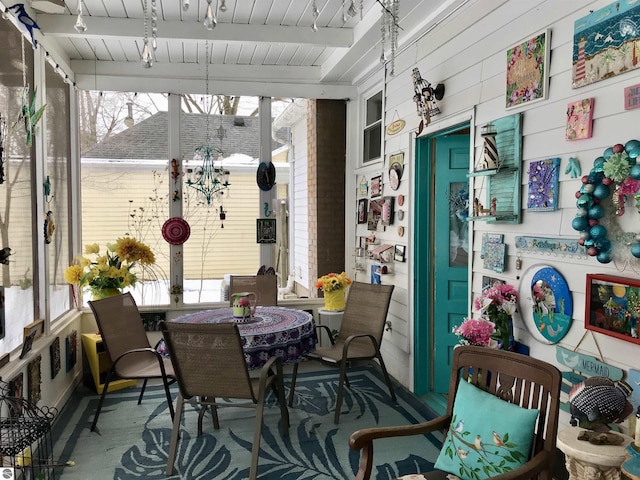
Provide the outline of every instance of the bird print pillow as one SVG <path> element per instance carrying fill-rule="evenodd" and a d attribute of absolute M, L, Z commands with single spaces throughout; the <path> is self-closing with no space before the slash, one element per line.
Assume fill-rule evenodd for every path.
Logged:
<path fill-rule="evenodd" d="M 452 421 L 443 443 L 443 447 L 434 466 L 437 469 L 451 473 L 465 480 L 478 480 L 492 477 L 517 468 L 528 460 L 535 424 L 539 411 L 535 409 L 526 409 L 502 400 L 466 382 L 461 381 L 455 398 Z"/>

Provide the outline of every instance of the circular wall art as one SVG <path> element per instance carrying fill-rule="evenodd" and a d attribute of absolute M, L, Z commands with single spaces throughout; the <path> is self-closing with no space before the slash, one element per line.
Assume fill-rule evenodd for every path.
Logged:
<path fill-rule="evenodd" d="M 571 293 L 567 283 L 564 278 L 553 266 L 537 264 L 530 267 L 526 270 L 522 277 L 519 294 L 520 300 L 520 310 L 524 324 L 534 339 L 542 343 L 552 344 L 558 342 L 567 334 L 572 322 L 573 305 Z"/>
<path fill-rule="evenodd" d="M 162 227 L 162 234 L 164 239 L 169 243 L 173 245 L 181 245 L 190 237 L 190 227 L 187 221 L 180 217 L 172 217 L 165 221 Z"/>
<path fill-rule="evenodd" d="M 261 162 L 258 167 L 256 177 L 257 184 L 261 190 L 265 191 L 269 191 L 275 184 L 276 174 L 276 170 L 274 165 L 271 161 L 267 164 L 266 162 Z"/>

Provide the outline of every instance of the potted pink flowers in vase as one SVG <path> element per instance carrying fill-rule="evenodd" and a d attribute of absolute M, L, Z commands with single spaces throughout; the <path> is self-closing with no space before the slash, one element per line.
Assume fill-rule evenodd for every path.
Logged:
<path fill-rule="evenodd" d="M 485 318 L 493 323 L 495 327 L 495 332 L 491 337 L 500 343 L 500 348 L 507 350 L 515 350 L 515 341 L 513 333 L 513 315 L 517 310 L 518 293 L 512 285 L 506 284 L 500 284 L 487 289 L 478 297 L 474 300 L 474 309 Z"/>
<path fill-rule="evenodd" d="M 482 318 L 465 318 L 462 324 L 453 328 L 452 332 L 459 337 L 459 344 L 464 345 L 481 346 L 497 348 L 498 342 L 491 337 L 495 332 L 495 325 L 491 322 Z"/>

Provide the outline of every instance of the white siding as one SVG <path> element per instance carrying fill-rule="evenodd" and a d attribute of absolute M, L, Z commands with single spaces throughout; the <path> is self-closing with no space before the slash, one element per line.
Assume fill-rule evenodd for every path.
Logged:
<path fill-rule="evenodd" d="M 638 110 L 625 111 L 623 107 L 623 88 L 640 82 L 640 70 L 631 71 L 578 89 L 572 89 L 572 49 L 574 20 L 611 3 L 607 0 L 587 2 L 547 0 L 485 0 L 470 3 L 437 26 L 414 45 L 402 46 L 395 65 L 396 76 L 387 77 L 384 87 L 380 75 L 360 86 L 360 103 L 376 84 L 385 89 L 385 126 L 398 118 L 406 120 L 406 127 L 400 134 L 385 137 L 385 162 L 389 155 L 401 151 L 405 151 L 405 171 L 400 188 L 394 195 L 402 193 L 410 200 L 405 206 L 405 219 L 377 235 L 383 243 L 406 243 L 408 259 L 413 255 L 413 240 L 409 225 L 412 198 L 414 133 L 419 122 L 414 103 L 411 70 L 418 66 L 423 77 L 434 85 L 441 82 L 446 86 L 445 98 L 439 103 L 442 112 L 422 135 L 471 119 L 476 126 L 474 134 L 475 160 L 481 155 L 482 140 L 479 127 L 490 121 L 517 112 L 523 112 L 522 223 L 518 225 L 475 222 L 471 287 L 475 296 L 480 292 L 482 275 L 498 276 L 520 289 L 522 302 L 526 302 L 526 289 L 520 286 L 521 275 L 534 264 L 551 264 L 563 274 L 573 294 L 574 322 L 568 334 L 558 345 L 598 357 L 601 350 L 604 361 L 625 369 L 632 367 L 637 345 L 602 335 L 585 335 L 584 322 L 585 273 L 607 273 L 639 278 L 640 266 L 636 260 L 633 267 L 622 271 L 623 266 L 614 264 L 602 265 L 592 258 L 545 256 L 522 252 L 523 270 L 515 270 L 515 235 L 524 235 L 578 239 L 570 225 L 576 213 L 574 192 L 581 186 L 580 178 L 574 179 L 564 172 L 568 158 L 575 157 L 580 161 L 583 174 L 588 173 L 595 159 L 607 147 L 640 137 L 637 127 Z M 513 111 L 504 109 L 506 49 L 546 28 L 551 30 L 551 53 L 549 99 Z M 383 353 L 389 370 L 399 381 L 410 387 L 419 372 L 412 372 L 412 297 L 421 293 L 412 291 L 413 277 L 410 260 L 404 264 L 395 264 L 396 274 L 382 279 L 396 284 L 391 310 L 392 330 L 384 335 Z M 559 210 L 547 213 L 526 211 L 527 171 L 530 161 L 561 156 Z M 570 142 L 564 139 L 565 114 L 568 102 L 595 96 L 594 132 L 592 139 Z M 508 264 L 504 273 L 499 275 L 484 269 L 479 256 L 481 232 L 504 233 L 508 249 Z M 523 320 L 516 318 L 516 338 L 531 347 L 531 355 L 555 363 L 555 346 L 535 341 L 524 327 Z M 353 190 L 363 176 L 383 172 L 383 183 L 387 183 L 387 165 L 378 164 L 376 168 L 358 169 L 357 156 L 352 148 Z M 405 237 L 401 240 L 397 235 L 398 224 L 405 225 Z M 357 226 L 354 235 L 366 235 L 366 226 Z M 361 133 L 352 128 L 351 135 L 359 141 Z M 350 215 L 356 215 L 354 209 L 346 209 Z M 635 231 L 640 230 L 635 216 Z M 626 215 L 638 215 L 634 210 Z"/>
<path fill-rule="evenodd" d="M 292 136 L 293 147 L 292 151 L 293 185 L 293 207 L 291 227 L 293 231 L 293 263 L 291 272 L 296 282 L 305 289 L 309 289 L 309 270 L 308 266 L 309 238 L 308 197 L 307 174 L 308 163 L 307 144 L 307 130 L 306 119 L 302 120 L 293 127 Z"/>

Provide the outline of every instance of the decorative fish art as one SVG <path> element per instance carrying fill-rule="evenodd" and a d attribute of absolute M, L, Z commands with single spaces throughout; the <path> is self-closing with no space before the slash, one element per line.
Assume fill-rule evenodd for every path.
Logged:
<path fill-rule="evenodd" d="M 628 399 L 633 390 L 629 384 L 622 380 L 615 382 L 606 377 L 591 377 L 577 384 L 570 391 L 568 397 L 570 406 L 571 420 L 572 425 L 591 430 L 605 432 L 611 430 L 610 423 L 620 423 L 633 412 L 633 407 Z"/>

